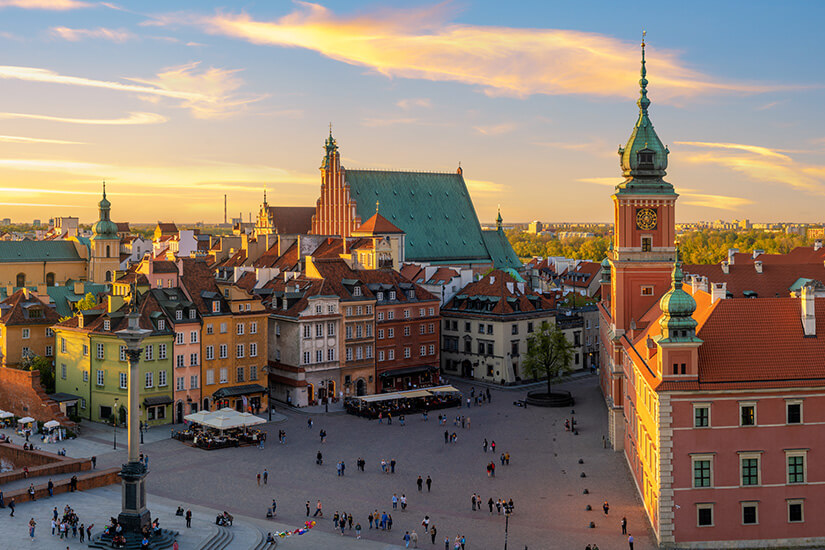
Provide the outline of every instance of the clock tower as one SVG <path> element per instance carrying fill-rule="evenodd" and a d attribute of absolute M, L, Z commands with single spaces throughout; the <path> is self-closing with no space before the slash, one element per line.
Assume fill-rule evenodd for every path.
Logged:
<path fill-rule="evenodd" d="M 611 278 L 610 312 L 614 337 L 621 337 L 670 287 L 671 271 L 675 257 L 675 203 L 678 196 L 672 185 L 663 179 L 666 174 L 669 152 L 657 135 L 650 120 L 648 112 L 650 101 L 647 96 L 647 85 L 645 61 L 645 41 L 641 45 L 641 70 L 639 108 L 639 117 L 626 146 L 618 149 L 624 179 L 612 197 L 614 205 L 614 233 L 612 251 L 609 255 Z"/>

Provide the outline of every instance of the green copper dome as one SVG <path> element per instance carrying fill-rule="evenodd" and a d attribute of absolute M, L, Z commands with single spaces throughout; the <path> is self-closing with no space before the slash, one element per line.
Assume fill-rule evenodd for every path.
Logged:
<path fill-rule="evenodd" d="M 683 274 L 681 268 L 681 263 L 677 254 L 677 258 L 672 273 L 672 287 L 660 300 L 659 304 L 663 314 L 660 323 L 664 340 L 696 341 L 695 330 L 698 323 L 693 319 L 692 315 L 695 311 L 697 306 L 695 299 L 682 289 Z"/>
<path fill-rule="evenodd" d="M 601 283 L 609 283 L 611 279 L 611 266 L 608 258 L 606 256 L 601 263 L 602 272 L 601 273 Z"/>
<path fill-rule="evenodd" d="M 116 224 L 110 220 L 110 211 L 111 203 L 106 199 L 105 182 L 103 183 L 103 197 L 99 204 L 99 219 L 94 225 L 92 229 L 93 233 L 93 239 L 98 240 L 107 240 L 118 239 L 118 229 Z"/>
<path fill-rule="evenodd" d="M 620 163 L 625 181 L 618 186 L 619 193 L 674 193 L 672 185 L 662 179 L 666 174 L 669 151 L 659 138 L 649 117 L 648 110 L 650 102 L 647 96 L 647 88 L 645 52 L 645 44 L 643 40 L 642 47 L 640 89 L 640 97 L 637 103 L 639 107 L 639 116 L 626 146 L 619 148 Z"/>

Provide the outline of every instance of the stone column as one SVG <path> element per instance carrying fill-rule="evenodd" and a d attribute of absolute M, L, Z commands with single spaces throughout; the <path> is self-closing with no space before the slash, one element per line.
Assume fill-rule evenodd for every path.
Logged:
<path fill-rule="evenodd" d="M 126 352 L 129 360 L 128 389 L 128 462 L 122 466 L 120 475 L 122 480 L 122 510 L 117 519 L 124 527 L 126 531 L 139 532 L 146 526 L 151 525 L 151 518 L 150 513 L 146 506 L 146 496 L 145 479 L 148 473 L 146 467 L 139 460 L 139 363 L 141 348 L 130 345 Z M 139 346 L 139 341 L 135 344 Z"/>

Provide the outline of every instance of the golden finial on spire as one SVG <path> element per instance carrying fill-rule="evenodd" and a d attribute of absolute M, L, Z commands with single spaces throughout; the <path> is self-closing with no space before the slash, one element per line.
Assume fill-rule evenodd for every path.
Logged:
<path fill-rule="evenodd" d="M 645 46 L 645 44 L 646 30 L 643 30 L 641 47 L 644 48 Z"/>
<path fill-rule="evenodd" d="M 379 206 L 380 202 L 378 201 L 376 201 L 376 214 L 380 213 L 379 212 Z"/>

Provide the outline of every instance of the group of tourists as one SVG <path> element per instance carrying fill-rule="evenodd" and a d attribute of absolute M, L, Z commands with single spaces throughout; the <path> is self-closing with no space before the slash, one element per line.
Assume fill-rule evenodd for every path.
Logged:
<path fill-rule="evenodd" d="M 78 516 L 70 506 L 66 505 L 61 518 L 57 506 L 52 510 L 51 531 L 52 536 L 59 536 L 60 539 L 79 538 L 79 543 L 84 543 L 87 533 L 90 538 L 93 525 L 86 526 L 80 522 Z"/>

